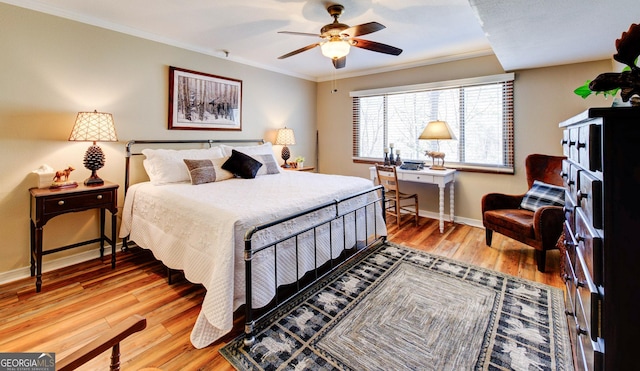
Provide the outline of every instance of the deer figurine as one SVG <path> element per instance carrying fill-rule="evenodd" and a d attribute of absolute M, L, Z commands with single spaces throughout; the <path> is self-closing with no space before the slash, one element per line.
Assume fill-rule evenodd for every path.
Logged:
<path fill-rule="evenodd" d="M 445 169 L 444 165 L 444 161 L 445 153 L 443 152 L 431 151 L 427 151 L 426 150 L 425 155 L 432 158 L 432 164 L 431 169 L 438 170 L 443 170 Z M 438 160 L 437 162 L 436 164 L 436 160 Z"/>

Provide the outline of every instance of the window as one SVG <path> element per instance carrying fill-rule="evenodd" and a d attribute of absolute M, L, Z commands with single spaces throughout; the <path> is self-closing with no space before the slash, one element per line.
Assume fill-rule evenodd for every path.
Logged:
<path fill-rule="evenodd" d="M 425 150 L 445 152 L 446 166 L 462 169 L 474 169 L 497 172 L 513 173 L 513 87 L 514 73 L 484 77 L 400 87 L 351 92 L 353 103 L 354 146 L 353 153 L 355 159 L 369 161 L 380 161 L 386 148 L 393 144 L 394 150 L 404 160 L 426 161 Z M 457 140 L 426 141 L 418 139 L 427 123 L 433 120 L 442 120 L 447 122 L 456 136 Z"/>

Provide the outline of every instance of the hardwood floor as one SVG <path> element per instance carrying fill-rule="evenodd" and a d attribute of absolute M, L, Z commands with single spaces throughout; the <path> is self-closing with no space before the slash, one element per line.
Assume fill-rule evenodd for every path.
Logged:
<path fill-rule="evenodd" d="M 206 290 L 179 277 L 173 285 L 167 285 L 165 268 L 146 250 L 135 248 L 117 255 L 117 268 L 111 271 L 109 259 L 98 259 L 43 274 L 43 292 L 35 294 L 34 278 L 25 279 L 0 286 L 0 352 L 55 352 L 58 360 L 131 315 L 139 314 L 147 319 L 147 329 L 128 337 L 121 345 L 121 370 L 139 370 L 146 367 L 156 367 L 166 371 L 181 370 L 234 370 L 218 352 L 219 348 L 242 331 L 243 319 L 241 314 L 236 314 L 234 330 L 218 342 L 204 349 L 196 349 L 191 345 L 189 337 Z M 558 287 L 563 286 L 559 273 L 559 251 L 548 252 L 546 274 L 537 271 L 532 248 L 494 233 L 492 248 L 487 247 L 484 242 L 484 230 L 460 224 L 446 224 L 444 234 L 439 233 L 437 220 L 422 218 L 417 228 L 408 220 L 400 230 L 393 224 L 389 224 L 390 241 L 476 265 Z M 110 352 L 106 352 L 81 368 L 81 370 L 108 370 Z"/>

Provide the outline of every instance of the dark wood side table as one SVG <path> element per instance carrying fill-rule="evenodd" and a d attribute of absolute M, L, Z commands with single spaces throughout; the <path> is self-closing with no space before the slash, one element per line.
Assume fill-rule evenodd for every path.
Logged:
<path fill-rule="evenodd" d="M 74 188 L 46 189 L 30 188 L 31 200 L 31 220 L 30 224 L 31 246 L 31 276 L 36 276 L 36 292 L 40 292 L 42 284 L 42 256 L 93 243 L 100 242 L 100 256 L 104 258 L 104 245 L 106 240 L 111 246 L 111 265 L 114 270 L 116 262 L 115 250 L 116 238 L 117 190 L 119 185 L 105 181 L 102 186 L 87 186 L 80 184 Z M 43 251 L 42 247 L 43 241 L 43 227 L 52 218 L 66 213 L 83 211 L 100 208 L 100 234 L 98 238 Z M 111 239 L 105 235 L 105 210 L 109 210 L 111 214 Z"/>

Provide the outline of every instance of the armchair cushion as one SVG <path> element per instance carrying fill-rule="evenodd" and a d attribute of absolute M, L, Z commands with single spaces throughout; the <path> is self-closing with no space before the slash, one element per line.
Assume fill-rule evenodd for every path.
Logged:
<path fill-rule="evenodd" d="M 510 236 L 514 235 L 523 237 L 527 239 L 532 239 L 535 237 L 534 226 L 534 212 L 523 209 L 500 209 L 496 210 L 486 211 L 484 214 L 484 224 L 497 232 Z"/>
<path fill-rule="evenodd" d="M 535 211 L 544 206 L 564 206 L 564 201 L 565 191 L 563 187 L 549 184 L 536 180 L 531 188 L 526 193 L 521 202 L 520 207 L 527 210 Z"/>

